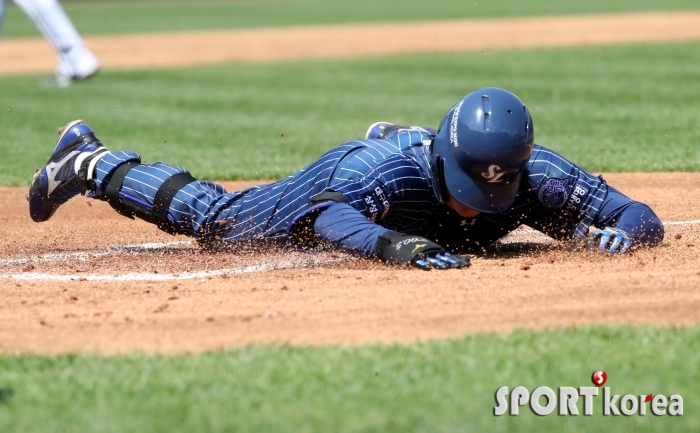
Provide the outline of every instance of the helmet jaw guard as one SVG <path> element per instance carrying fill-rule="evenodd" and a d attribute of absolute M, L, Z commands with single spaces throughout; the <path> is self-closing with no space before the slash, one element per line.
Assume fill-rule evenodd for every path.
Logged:
<path fill-rule="evenodd" d="M 524 168 L 532 152 L 534 141 L 534 129 L 529 111 L 514 94 L 499 88 L 484 88 L 467 95 L 448 111 L 443 118 L 433 143 L 431 167 L 435 178 L 434 189 L 437 196 L 444 204 L 449 198 L 448 194 L 464 206 L 486 213 L 495 213 L 507 210 L 515 199 Z"/>

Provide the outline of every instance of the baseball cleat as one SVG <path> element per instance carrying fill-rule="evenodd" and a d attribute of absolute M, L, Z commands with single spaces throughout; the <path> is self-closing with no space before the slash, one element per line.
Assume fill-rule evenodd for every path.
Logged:
<path fill-rule="evenodd" d="M 370 139 L 375 139 L 380 138 L 380 134 L 388 127 L 393 125 L 388 122 L 376 122 L 369 127 L 366 133 L 365 138 Z"/>
<path fill-rule="evenodd" d="M 80 183 L 77 173 L 81 165 L 89 156 L 100 156 L 108 151 L 95 136 L 91 128 L 84 124 L 82 120 L 75 120 L 58 129 L 59 137 L 52 154 L 45 166 L 35 171 L 33 180 L 28 193 L 26 197 L 29 203 L 30 216 L 36 222 L 42 222 L 48 220 L 60 205 L 77 195 L 86 193 L 85 182 Z"/>
<path fill-rule="evenodd" d="M 365 139 L 382 139 L 391 138 L 398 134 L 401 131 L 407 131 L 427 133 L 434 136 L 438 133 L 434 128 L 429 127 L 407 126 L 398 125 L 387 122 L 376 122 L 369 127 L 365 135 Z"/>

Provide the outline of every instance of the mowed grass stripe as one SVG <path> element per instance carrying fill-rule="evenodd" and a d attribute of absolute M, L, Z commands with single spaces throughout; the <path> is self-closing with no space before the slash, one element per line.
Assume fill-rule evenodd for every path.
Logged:
<path fill-rule="evenodd" d="M 696 117 L 700 104 L 700 43 L 643 46 L 565 49 L 392 57 L 353 61 L 323 61 L 274 65 L 232 65 L 171 71 L 105 72 L 93 80 L 66 89 L 38 88 L 39 76 L 0 78 L 0 123 L 6 126 L 0 144 L 0 185 L 26 185 L 34 169 L 44 164 L 54 143 L 56 127 L 74 118 L 84 118 L 109 148 L 137 150 L 146 162 L 162 160 L 188 168 L 197 178 L 220 179 L 278 179 L 299 169 L 335 145 L 363 136 L 368 125 L 380 119 L 402 124 L 437 125 L 446 110 L 466 92 L 484 86 L 501 86 L 518 94 L 533 112 L 537 142 L 559 151 L 591 171 L 659 171 L 700 169 L 700 127 Z"/>
<path fill-rule="evenodd" d="M 686 432 L 700 429 L 699 403 L 696 385 L 700 380 L 700 327 L 683 328 L 605 327 L 558 330 L 551 332 L 516 332 L 503 336 L 490 334 L 410 345 L 310 348 L 278 346 L 266 346 L 182 356 L 148 356 L 137 354 L 109 357 L 86 355 L 41 356 L 25 355 L 0 357 L 0 388 L 4 393 L 0 403 L 0 431 L 47 432 L 74 431 L 107 432 L 138 431 L 161 432 L 223 431 L 394 432 L 462 432 L 466 431 L 579 432 Z M 495 393 L 500 386 L 524 386 L 531 391 L 540 386 L 592 386 L 590 375 L 598 369 L 606 370 L 612 394 L 681 394 L 684 399 L 684 416 L 675 417 L 635 416 L 602 417 L 602 395 L 595 398 L 593 416 L 534 416 L 525 405 L 517 417 L 494 417 Z"/>
<path fill-rule="evenodd" d="M 487 1 L 435 0 L 428 2 L 421 0 L 314 0 L 252 1 L 226 0 L 212 1 L 104 1 L 67 1 L 61 2 L 81 33 L 86 34 L 153 32 L 180 30 L 198 30 L 366 22 L 407 21 L 441 19 L 554 15 L 669 10 L 698 9 L 696 0 L 640 0 L 633 2 L 622 0 L 591 0 L 584 2 L 554 2 L 543 0 L 493 0 Z M 21 37 L 37 35 L 37 30 L 17 7 L 9 7 L 3 31 L 4 37 Z"/>

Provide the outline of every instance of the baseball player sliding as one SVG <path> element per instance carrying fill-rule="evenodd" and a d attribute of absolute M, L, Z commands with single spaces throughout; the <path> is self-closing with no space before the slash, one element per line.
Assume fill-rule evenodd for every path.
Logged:
<path fill-rule="evenodd" d="M 74 81 L 85 79 L 95 74 L 99 68 L 99 63 L 97 59 L 86 47 L 74 26 L 57 0 L 13 0 L 16 4 L 31 20 L 37 28 L 56 51 L 59 61 L 55 74 L 48 78 L 44 84 L 48 86 L 67 87 Z M 0 28 L 3 22 L 5 11 L 9 0 L 0 0 Z"/>
<path fill-rule="evenodd" d="M 128 217 L 139 217 L 169 232 L 194 236 L 206 247 L 251 240 L 286 243 L 303 250 L 312 250 L 320 243 L 367 257 L 374 256 L 393 264 L 408 264 L 423 269 L 443 269 L 469 266 L 469 258 L 460 254 L 486 247 L 524 223 L 556 239 L 586 239 L 603 253 L 622 254 L 634 246 L 658 244 L 664 237 L 663 225 L 648 205 L 632 200 L 605 182 L 602 176 L 593 176 L 550 149 L 534 144 L 534 128 L 530 113 L 517 96 L 500 88 L 484 88 L 466 95 L 446 113 L 437 129 L 376 123 L 369 128 L 365 139 L 348 142 L 334 148 L 298 172 L 277 182 L 228 193 L 220 185 L 193 178 L 186 170 L 160 162 L 150 165 L 142 164 L 138 154 L 128 151 L 108 152 L 89 127 L 78 119 L 59 129 L 59 139 L 46 166 L 36 172 L 27 197 L 31 216 L 36 222 L 47 221 L 61 204 L 80 193 L 109 202 L 116 211 Z M 600 228 L 589 235 L 589 226 Z"/>

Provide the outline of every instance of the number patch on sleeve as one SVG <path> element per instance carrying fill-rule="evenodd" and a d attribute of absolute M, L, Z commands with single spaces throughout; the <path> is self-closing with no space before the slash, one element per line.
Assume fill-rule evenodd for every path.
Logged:
<path fill-rule="evenodd" d="M 390 208 L 390 204 L 387 198 L 387 195 L 381 187 L 377 186 L 373 191 L 367 193 L 362 197 L 366 207 L 368 218 L 372 221 L 381 220 L 386 216 Z"/>
<path fill-rule="evenodd" d="M 589 191 L 588 189 L 578 184 L 576 184 L 563 209 L 564 213 L 568 216 L 577 216 L 581 208 L 586 196 L 588 195 Z"/>

